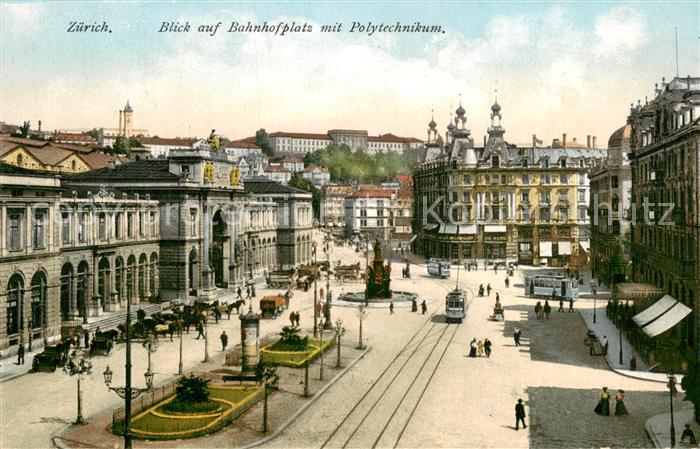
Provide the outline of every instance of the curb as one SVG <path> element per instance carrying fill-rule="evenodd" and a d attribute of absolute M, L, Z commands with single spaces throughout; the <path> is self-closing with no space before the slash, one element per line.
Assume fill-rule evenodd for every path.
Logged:
<path fill-rule="evenodd" d="M 627 372 L 620 371 L 619 369 L 612 366 L 608 360 L 607 355 L 603 355 L 603 358 L 608 368 L 612 371 L 621 376 L 634 379 L 639 380 L 658 383 L 666 383 L 666 380 L 658 380 L 642 377 L 632 375 Z M 581 314 L 581 313 L 577 308 L 576 313 L 583 322 L 587 329 L 590 330 L 586 321 Z"/>
<path fill-rule="evenodd" d="M 652 442 L 656 448 L 663 449 L 665 447 L 661 445 L 657 438 L 655 433 L 651 430 L 650 422 L 653 417 L 648 419 L 645 422 L 645 431 L 648 437 Z"/>
<path fill-rule="evenodd" d="M 309 407 L 318 400 L 318 398 L 339 380 L 348 371 L 358 362 L 364 358 L 371 348 L 367 347 L 363 352 L 341 371 L 322 388 L 315 394 L 293 414 L 270 434 L 267 436 L 261 439 L 240 447 L 240 449 L 247 449 L 257 447 L 274 439 L 305 411 Z"/>

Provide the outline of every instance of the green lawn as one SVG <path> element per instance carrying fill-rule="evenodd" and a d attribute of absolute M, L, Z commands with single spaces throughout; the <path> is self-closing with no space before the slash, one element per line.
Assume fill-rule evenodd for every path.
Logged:
<path fill-rule="evenodd" d="M 180 413 L 172 413 L 163 405 L 172 400 L 172 396 L 154 407 L 149 408 L 147 412 L 139 412 L 132 421 L 131 429 L 135 437 L 140 438 L 158 440 L 171 439 L 192 438 L 215 431 L 227 424 L 250 405 L 252 397 L 261 391 L 261 387 L 249 387 L 213 385 L 209 386 L 210 400 L 219 399 L 226 402 L 215 401 L 222 409 L 218 412 L 213 413 L 204 411 L 187 415 Z M 123 430 L 123 423 L 115 423 L 114 432 L 118 434 Z"/>
<path fill-rule="evenodd" d="M 291 351 L 283 350 L 284 346 L 277 341 L 261 349 L 261 358 L 264 363 L 270 365 L 280 365 L 298 368 L 303 367 L 306 362 L 310 363 L 320 356 L 320 350 L 321 344 L 320 339 L 308 338 L 310 348 L 303 351 Z M 323 340 L 323 351 L 327 350 L 332 344 L 332 340 Z"/>

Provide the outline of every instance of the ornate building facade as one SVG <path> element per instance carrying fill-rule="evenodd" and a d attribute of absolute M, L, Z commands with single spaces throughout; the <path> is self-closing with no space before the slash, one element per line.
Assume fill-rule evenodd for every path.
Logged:
<path fill-rule="evenodd" d="M 60 338 L 61 327 L 84 323 L 88 318 L 119 310 L 126 302 L 209 300 L 233 295 L 232 289 L 275 269 L 288 269 L 311 262 L 312 217 L 311 194 L 263 179 L 242 180 L 234 157 L 208 147 L 172 150 L 167 159 L 142 160 L 66 176 L 30 170 L 0 163 L 0 226 L 5 230 L 0 237 L 0 350 L 10 348 L 11 353 L 31 338 L 52 342 Z"/>
<path fill-rule="evenodd" d="M 590 262 L 593 275 L 607 285 L 626 281 L 628 273 L 631 215 L 631 193 L 632 187 L 630 166 L 628 156 L 630 149 L 631 126 L 627 124 L 614 132 L 608 141 L 607 158 L 594 168 L 590 174 L 591 194 L 590 208 L 591 212 L 591 251 Z"/>
<path fill-rule="evenodd" d="M 491 109 L 491 123 L 483 148 L 476 147 L 466 123 L 466 112 L 460 104 L 453 123 L 449 123 L 444 141 L 439 134 L 434 119 L 429 124 L 425 161 L 414 174 L 415 208 L 413 230 L 417 236 L 413 250 L 428 257 L 443 257 L 455 260 L 462 259 L 517 260 L 525 264 L 582 265 L 586 258 L 589 228 L 588 211 L 589 192 L 588 171 L 596 162 L 604 157 L 604 151 L 592 148 L 539 148 L 533 143 L 533 147 L 517 147 L 504 140 L 505 130 L 501 124 L 501 107 L 496 101 Z"/>
<path fill-rule="evenodd" d="M 690 361 L 700 358 L 700 240 L 700 132 L 700 78 L 677 78 L 656 86 L 655 98 L 644 105 L 632 105 L 628 121 L 631 125 L 630 156 L 632 179 L 632 256 L 634 281 L 657 285 L 669 295 L 693 309 L 692 315 L 673 329 L 674 336 L 679 338 L 681 351 L 685 353 Z"/>

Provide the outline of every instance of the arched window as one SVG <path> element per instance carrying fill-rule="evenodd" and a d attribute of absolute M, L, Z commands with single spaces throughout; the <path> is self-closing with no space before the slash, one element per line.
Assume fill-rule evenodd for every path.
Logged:
<path fill-rule="evenodd" d="M 147 258 L 145 254 L 141 254 L 139 258 L 138 275 L 139 289 L 138 291 L 140 300 L 144 300 L 148 298 L 146 298 L 147 285 L 148 280 L 146 274 Z"/>
<path fill-rule="evenodd" d="M 136 259 L 132 254 L 127 260 L 126 288 L 126 295 L 128 301 L 133 301 L 134 296 L 135 292 L 134 280 L 136 265 Z"/>
<path fill-rule="evenodd" d="M 124 272 L 124 259 L 120 256 L 115 259 L 115 289 L 117 293 L 117 300 L 120 304 L 123 300 L 123 294 Z"/>
<path fill-rule="evenodd" d="M 19 333 L 21 328 L 21 313 L 23 300 L 24 286 L 24 281 L 22 277 L 19 273 L 15 273 L 9 280 L 6 292 L 7 301 L 6 316 L 6 334 L 11 335 Z"/>
<path fill-rule="evenodd" d="M 155 252 L 152 253 L 150 258 L 149 277 L 149 284 L 150 288 L 149 289 L 152 295 L 156 295 L 158 291 L 156 279 L 156 272 L 158 268 L 157 266 L 158 262 L 158 256 Z"/>
<path fill-rule="evenodd" d="M 102 257 L 98 264 L 98 294 L 103 308 L 110 294 L 109 278 L 110 274 L 110 265 L 108 260 L 106 257 Z"/>
<path fill-rule="evenodd" d="M 60 311 L 62 320 L 69 320 L 74 312 L 73 309 L 74 305 L 73 276 L 73 266 L 69 263 L 65 263 L 61 270 L 61 279 L 60 302 Z"/>
<path fill-rule="evenodd" d="M 88 284 L 89 268 L 88 263 L 82 260 L 78 266 L 78 273 L 76 283 L 76 290 L 78 311 L 80 316 L 87 317 L 87 309 L 88 291 L 87 291 L 89 283 Z"/>
<path fill-rule="evenodd" d="M 45 315 L 46 307 L 47 285 L 46 276 L 41 270 L 33 276 L 31 284 L 31 318 L 30 329 L 43 328 L 46 324 L 46 319 Z"/>

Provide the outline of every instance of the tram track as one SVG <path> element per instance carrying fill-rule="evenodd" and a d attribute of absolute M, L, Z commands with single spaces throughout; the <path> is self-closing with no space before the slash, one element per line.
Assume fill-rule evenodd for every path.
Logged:
<path fill-rule="evenodd" d="M 333 430 L 323 443 L 321 449 L 328 446 L 345 448 L 349 446 L 353 447 L 370 446 L 375 447 L 386 433 L 387 429 L 398 413 L 401 406 L 410 394 L 419 391 L 421 396 L 413 406 L 396 439 L 397 445 L 416 410 L 456 333 L 460 325 L 454 326 L 454 330 L 442 351 L 436 365 L 432 369 L 427 382 L 420 391 L 413 388 L 430 361 L 436 349 L 451 326 L 434 320 L 437 314 L 437 309 L 427 319 L 372 383 L 362 397 L 358 399 L 354 405 Z M 389 419 L 384 423 L 373 443 L 363 444 L 354 443 L 359 431 L 371 416 L 380 408 L 393 405 L 397 404 L 391 412 Z M 416 356 L 417 352 L 430 345 L 430 339 L 437 337 L 433 331 L 439 324 L 442 329 L 424 358 Z M 390 397 L 405 379 L 411 380 L 408 388 L 399 388 L 400 400 L 396 404 Z M 451 287 L 436 279 L 428 280 L 447 292 L 451 291 Z M 410 362 L 420 363 L 417 373 L 414 367 L 406 369 Z M 427 332 L 423 333 L 425 326 L 432 322 Z M 400 358 L 408 354 L 398 368 Z M 363 430 L 359 438 L 365 437 L 367 433 Z M 378 420 L 374 420 L 367 424 L 371 427 Z M 409 373 L 415 372 L 412 381 Z M 396 382 L 397 378 L 403 374 L 403 378 Z M 392 368 L 397 370 L 391 375 Z M 341 435 L 347 430 L 349 434 Z"/>

